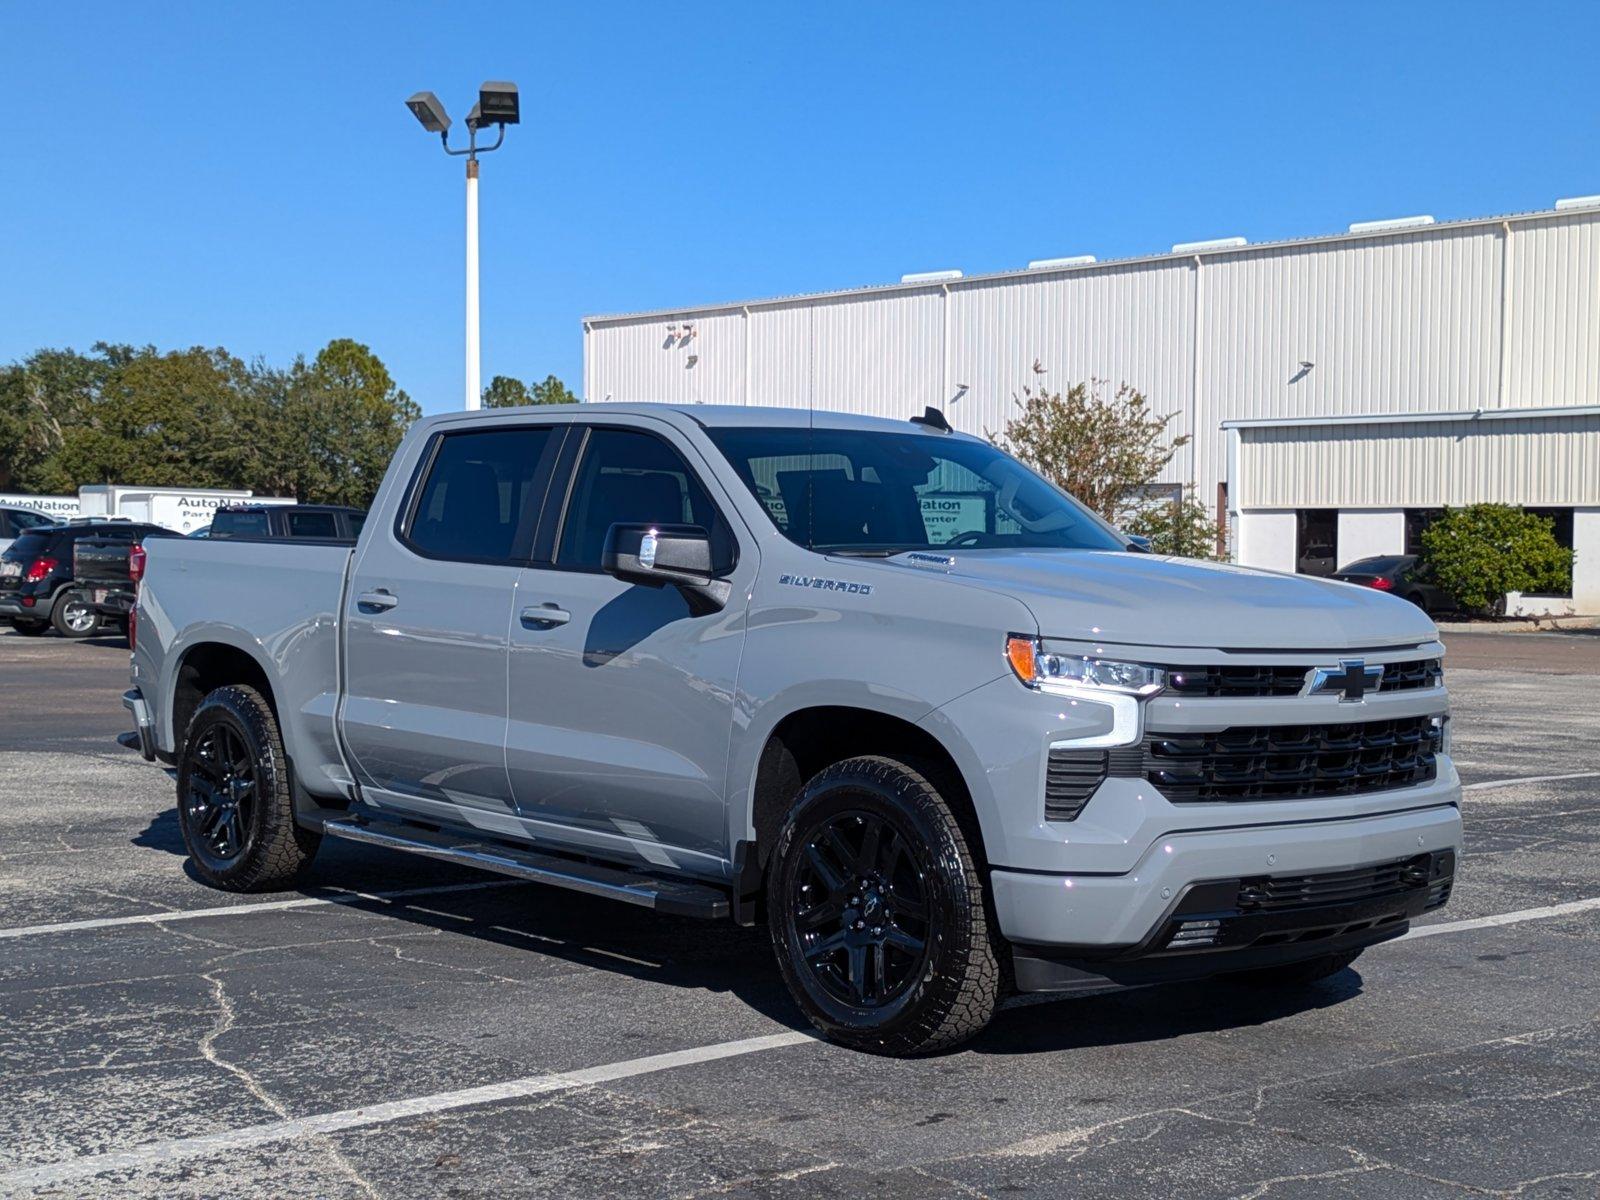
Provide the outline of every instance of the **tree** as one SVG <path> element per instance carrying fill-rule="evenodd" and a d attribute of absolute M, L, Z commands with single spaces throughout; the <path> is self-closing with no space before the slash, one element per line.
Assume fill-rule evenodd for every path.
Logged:
<path fill-rule="evenodd" d="M 532 403 L 540 405 L 579 403 L 579 399 L 556 375 L 550 374 L 542 381 L 531 386 Z"/>
<path fill-rule="evenodd" d="M 330 342 L 310 365 L 300 358 L 287 370 L 243 362 L 220 348 L 158 352 L 156 348 L 97 343 L 88 355 L 69 350 L 43 350 L 0 370 L 0 486 L 43 492 L 71 492 L 88 483 L 113 482 L 153 485 L 247 488 L 259 493 L 360 504 L 368 503 L 401 436 L 419 410 L 395 384 L 382 362 L 366 347 L 348 339 Z"/>
<path fill-rule="evenodd" d="M 1554 537 L 1553 521 L 1505 504 L 1477 504 L 1458 509 L 1448 509 L 1423 532 L 1422 539 L 1426 560 L 1440 586 L 1467 610 L 1485 615 L 1498 610 L 1509 592 L 1567 592 L 1571 587 L 1572 551 L 1561 546 Z"/>
<path fill-rule="evenodd" d="M 552 374 L 541 381 L 528 386 L 513 377 L 497 375 L 492 378 L 488 386 L 483 390 L 482 399 L 484 408 L 498 408 L 537 405 L 578 403 L 578 399 L 559 378 Z"/>
<path fill-rule="evenodd" d="M 1149 538 L 1154 553 L 1183 557 L 1209 559 L 1216 557 L 1218 530 L 1205 505 L 1188 489 L 1182 496 L 1139 507 L 1123 522 L 1123 528 L 1128 532 Z"/>
<path fill-rule="evenodd" d="M 310 364 L 298 358 L 286 376 L 267 389 L 270 407 L 277 407 L 276 419 L 269 418 L 278 435 L 276 476 L 289 494 L 310 502 L 348 504 L 363 507 L 369 504 L 405 431 L 421 415 L 418 407 L 395 383 L 383 363 L 367 346 L 349 339 L 336 339 L 323 348 Z"/>
<path fill-rule="evenodd" d="M 484 408 L 500 408 L 524 406 L 532 403 L 528 388 L 518 379 L 502 375 L 495 375 L 482 393 L 482 404 Z"/>
<path fill-rule="evenodd" d="M 1184 434 L 1169 439 L 1167 428 L 1175 414 L 1155 415 L 1143 393 L 1123 382 L 1108 399 L 1104 394 L 1104 381 L 1077 382 L 1062 393 L 1024 387 L 1016 402 L 1020 415 L 1007 423 L 999 436 L 986 432 L 991 442 L 1004 448 L 1104 518 L 1151 537 L 1158 552 L 1198 557 L 1214 557 L 1217 530 L 1193 495 L 1171 508 L 1148 503 L 1149 489 L 1190 437 Z"/>

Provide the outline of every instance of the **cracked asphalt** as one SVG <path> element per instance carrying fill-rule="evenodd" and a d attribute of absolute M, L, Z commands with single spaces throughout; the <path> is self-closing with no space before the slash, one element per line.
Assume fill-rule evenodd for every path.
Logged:
<path fill-rule="evenodd" d="M 1600 1196 L 1600 907 L 1378 946 L 1324 985 L 1271 995 L 1215 982 L 1011 1007 L 970 1047 L 938 1058 L 891 1062 L 793 1036 L 712 1059 L 692 1051 L 802 1030 L 760 932 L 691 922 L 351 845 L 328 844 L 299 896 L 235 896 L 210 891 L 186 875 L 168 776 L 117 746 L 127 653 L 120 642 L 22 638 L 0 632 L 0 1194 L 52 1196 L 317 1197 L 980 1197 Z M 1467 784 L 1545 777 L 1466 793 L 1467 853 L 1452 904 L 1423 924 L 1446 924 L 1600 897 L 1600 774 L 1600 763 L 1600 636 L 1473 634 L 1447 673 L 1456 705 L 1455 754 Z M 121 920 L 205 910 L 191 919 Z"/>

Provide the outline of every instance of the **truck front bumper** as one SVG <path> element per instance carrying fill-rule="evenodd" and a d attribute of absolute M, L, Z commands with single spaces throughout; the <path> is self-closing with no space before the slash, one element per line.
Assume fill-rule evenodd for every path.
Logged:
<path fill-rule="evenodd" d="M 1461 839 L 1461 819 L 1454 803 L 1421 809 L 1350 819 L 1180 832 L 1156 840 L 1129 873 L 1111 875 L 992 871 L 992 888 L 1001 931 L 1016 948 L 1017 980 L 1021 990 L 1064 990 L 1195 977 L 1297 960 L 1375 942 L 1405 932 L 1411 918 L 1447 902 Z"/>

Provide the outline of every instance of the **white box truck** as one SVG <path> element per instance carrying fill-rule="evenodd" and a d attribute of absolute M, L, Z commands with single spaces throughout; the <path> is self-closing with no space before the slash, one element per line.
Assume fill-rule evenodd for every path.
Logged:
<path fill-rule="evenodd" d="M 249 490 L 158 487 L 131 485 L 102 484 L 80 487 L 78 516 L 120 518 L 155 524 L 186 534 L 209 525 L 217 508 L 249 500 L 252 504 L 295 504 L 293 497 L 257 497 Z"/>

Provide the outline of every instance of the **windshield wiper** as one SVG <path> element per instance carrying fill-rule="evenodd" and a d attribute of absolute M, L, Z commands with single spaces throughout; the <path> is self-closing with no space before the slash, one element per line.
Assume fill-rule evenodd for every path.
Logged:
<path fill-rule="evenodd" d="M 813 550 L 821 554 L 844 557 L 887 558 L 921 548 L 912 546 L 877 548 L 853 547 L 822 547 L 814 546 Z"/>

